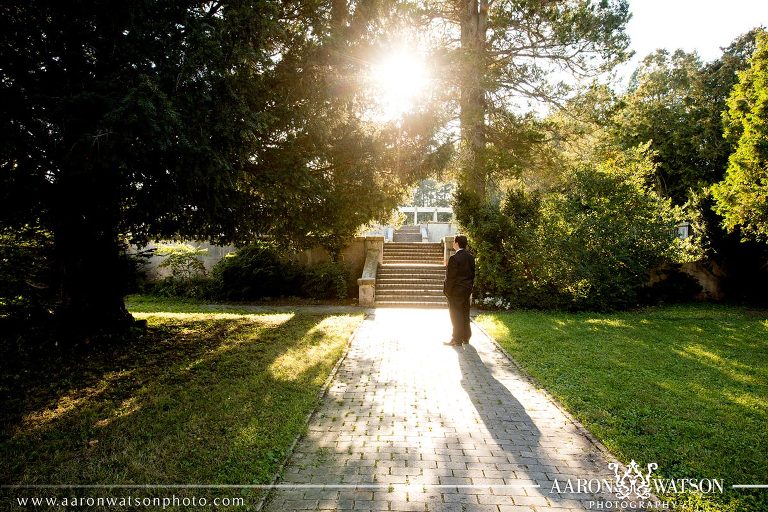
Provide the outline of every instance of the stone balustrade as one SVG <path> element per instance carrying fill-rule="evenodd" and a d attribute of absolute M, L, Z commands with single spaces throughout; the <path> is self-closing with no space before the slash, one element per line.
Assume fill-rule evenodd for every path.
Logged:
<path fill-rule="evenodd" d="M 375 302 L 375 288 L 377 271 L 383 257 L 384 236 L 365 236 L 366 259 L 361 277 L 357 281 L 359 290 L 358 305 L 365 307 L 373 307 Z"/>

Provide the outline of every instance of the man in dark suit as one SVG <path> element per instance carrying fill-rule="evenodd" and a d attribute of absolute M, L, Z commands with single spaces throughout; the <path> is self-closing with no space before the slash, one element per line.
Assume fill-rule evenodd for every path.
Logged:
<path fill-rule="evenodd" d="M 467 237 L 463 235 L 457 235 L 454 239 L 453 247 L 456 253 L 450 257 L 447 266 L 443 291 L 448 300 L 450 316 L 453 328 L 452 339 L 446 345 L 460 346 L 464 343 L 468 343 L 471 336 L 470 321 L 470 297 L 474 283 L 475 271 L 475 265 L 474 256 L 466 251 L 467 243 Z"/>

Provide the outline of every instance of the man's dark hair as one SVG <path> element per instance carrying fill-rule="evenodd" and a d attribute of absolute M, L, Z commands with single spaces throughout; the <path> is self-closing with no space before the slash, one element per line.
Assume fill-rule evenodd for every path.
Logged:
<path fill-rule="evenodd" d="M 465 249 L 467 246 L 468 241 L 466 236 L 462 235 L 456 235 L 454 239 L 455 243 L 457 243 L 458 244 L 460 248 Z"/>

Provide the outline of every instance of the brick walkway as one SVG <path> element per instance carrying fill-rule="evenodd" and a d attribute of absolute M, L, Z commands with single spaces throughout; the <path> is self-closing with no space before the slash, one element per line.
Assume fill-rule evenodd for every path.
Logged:
<path fill-rule="evenodd" d="M 548 398 L 532 386 L 475 325 L 471 345 L 464 349 L 441 345 L 451 337 L 447 310 L 414 310 L 378 309 L 364 322 L 304 438 L 298 443 L 278 490 L 274 492 L 265 509 L 276 512 L 295 510 L 487 511 L 586 510 L 596 498 L 586 494 L 552 494 L 553 479 L 563 484 L 566 479 L 613 478 L 606 458 Z"/>

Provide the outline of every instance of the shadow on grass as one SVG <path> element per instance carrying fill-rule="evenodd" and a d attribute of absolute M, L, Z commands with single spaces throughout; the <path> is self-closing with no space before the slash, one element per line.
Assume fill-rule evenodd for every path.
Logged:
<path fill-rule="evenodd" d="M 688 306 L 609 315 L 524 312 L 492 315 L 497 319 L 487 324 L 497 338 L 523 366 L 622 459 L 659 463 L 659 472 L 668 478 L 724 478 L 727 489 L 734 484 L 768 484 L 768 338 L 768 312 L 752 312 L 726 307 Z M 768 507 L 766 493 L 728 492 L 727 499 L 739 509 Z"/>
<path fill-rule="evenodd" d="M 22 356 L 2 374 L 3 404 L 0 454 L 5 462 L 0 473 L 1 484 L 256 484 L 268 482 L 294 438 L 304 428 L 304 420 L 357 320 L 306 314 L 246 315 L 148 315 L 150 330 L 145 337 L 122 346 L 94 347 L 88 352 L 64 354 L 50 361 Z M 171 489 L 158 494 L 193 495 L 223 495 L 214 491 Z M 251 505 L 256 492 L 226 491 L 224 495 L 245 495 Z M 65 491 L 67 496 L 92 495 L 88 490 Z M 151 490 L 141 495 L 156 495 Z"/>

